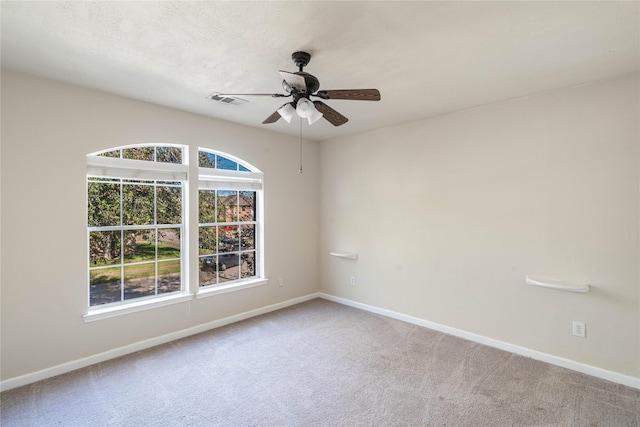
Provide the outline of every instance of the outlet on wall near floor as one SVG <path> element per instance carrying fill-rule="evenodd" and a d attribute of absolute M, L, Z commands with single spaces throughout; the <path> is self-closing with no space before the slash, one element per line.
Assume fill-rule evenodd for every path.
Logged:
<path fill-rule="evenodd" d="M 575 321 L 573 321 L 573 335 L 576 336 L 584 338 L 586 337 L 586 326 L 585 322 Z"/>
<path fill-rule="evenodd" d="M 350 285 L 355 285 L 355 276 L 350 276 Z"/>
<path fill-rule="evenodd" d="M 278 285 L 279 287 L 283 287 L 284 285 L 284 279 L 282 278 L 278 278 Z"/>

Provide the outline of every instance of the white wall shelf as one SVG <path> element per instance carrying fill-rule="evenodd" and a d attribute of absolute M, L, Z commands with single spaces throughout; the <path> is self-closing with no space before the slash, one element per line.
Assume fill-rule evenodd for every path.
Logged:
<path fill-rule="evenodd" d="M 587 284 L 579 284 L 560 281 L 551 279 L 531 277 L 532 276 L 525 276 L 525 282 L 530 285 L 554 289 L 566 291 L 570 292 L 583 293 L 588 293 L 591 287 Z"/>
<path fill-rule="evenodd" d="M 344 253 L 334 252 L 330 252 L 330 256 L 331 255 L 335 257 L 351 259 L 357 259 L 357 253 Z"/>

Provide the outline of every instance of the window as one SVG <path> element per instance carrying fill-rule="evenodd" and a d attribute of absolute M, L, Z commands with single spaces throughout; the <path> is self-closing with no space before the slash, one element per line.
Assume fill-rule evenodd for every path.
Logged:
<path fill-rule="evenodd" d="M 120 148 L 93 154 L 87 157 L 88 167 L 87 180 L 89 276 L 89 306 L 123 302 L 139 298 L 151 297 L 183 291 L 183 248 L 184 224 L 183 217 L 184 183 L 186 179 L 186 165 L 182 164 L 183 148 L 174 146 L 138 146 Z"/>
<path fill-rule="evenodd" d="M 200 148 L 199 155 L 199 286 L 214 288 L 223 285 L 230 285 L 261 276 L 260 228 L 258 209 L 262 186 L 262 173 L 252 172 L 250 168 L 229 156 Z"/>
<path fill-rule="evenodd" d="M 262 230 L 261 223 L 262 173 L 244 162 L 229 155 L 205 149 L 199 149 L 198 182 L 190 188 L 198 192 L 198 274 L 187 274 L 189 252 L 185 246 L 189 225 L 184 213 L 188 211 L 188 171 L 186 147 L 169 145 L 141 145 L 115 148 L 87 155 L 87 199 L 89 311 L 84 320 L 111 316 L 110 311 L 136 310 L 138 306 L 164 305 L 166 301 L 179 301 L 191 296 L 186 278 L 193 277 L 191 290 L 198 289 L 198 297 L 266 283 L 262 267 Z"/>

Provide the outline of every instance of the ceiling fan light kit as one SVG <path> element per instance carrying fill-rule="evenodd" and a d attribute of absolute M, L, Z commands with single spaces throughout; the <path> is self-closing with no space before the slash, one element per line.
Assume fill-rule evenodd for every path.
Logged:
<path fill-rule="evenodd" d="M 304 67 L 309 63 L 311 56 L 308 52 L 299 51 L 292 54 L 292 60 L 299 70 L 293 73 L 285 71 L 279 71 L 283 79 L 282 86 L 287 94 L 234 94 L 232 95 L 251 96 L 292 97 L 293 101 L 282 106 L 263 121 L 263 124 L 274 123 L 282 117 L 290 124 L 294 113 L 308 121 L 310 126 L 323 117 L 333 125 L 338 126 L 346 123 L 349 119 L 321 101 L 310 101 L 312 96 L 327 100 L 331 99 L 377 101 L 381 100 L 380 93 L 377 89 L 319 90 L 320 82 L 316 77 L 303 71 Z M 216 93 L 217 96 L 232 96 L 223 94 Z"/>

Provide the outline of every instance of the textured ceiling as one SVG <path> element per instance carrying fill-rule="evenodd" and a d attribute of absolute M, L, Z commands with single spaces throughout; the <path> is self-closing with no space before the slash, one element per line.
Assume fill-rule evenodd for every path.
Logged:
<path fill-rule="evenodd" d="M 297 71 L 289 56 L 298 49 L 312 53 L 311 63 L 304 70 L 319 78 L 322 89 L 376 88 L 382 93 L 381 102 L 332 100 L 324 101 L 351 120 L 338 128 L 323 120 L 309 127 L 305 121 L 303 135 L 312 140 L 323 140 L 623 74 L 640 71 L 640 2 L 122 2 L 1 2 L 2 62 L 3 67 L 260 128 L 297 135 L 300 125 L 282 120 L 266 126 L 260 123 L 285 101 L 268 97 L 245 97 L 248 102 L 230 106 L 204 99 L 209 93 L 282 92 L 280 70 Z"/>

